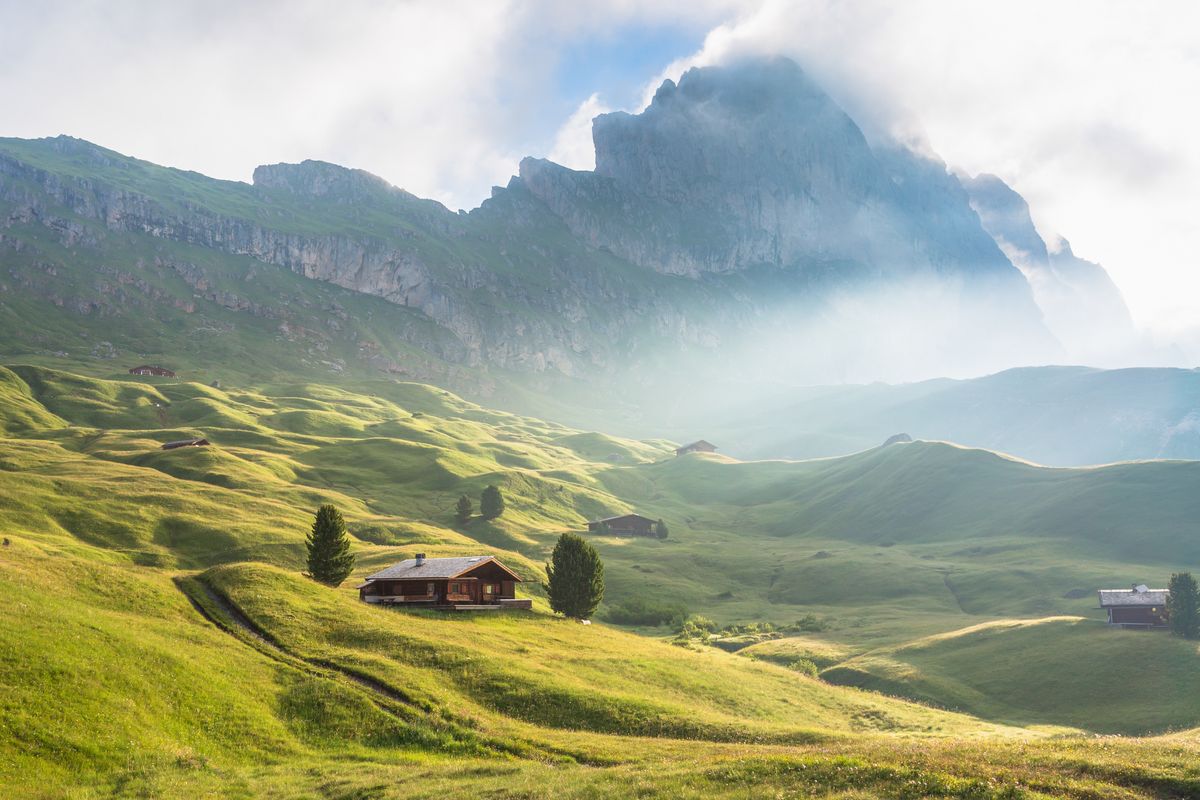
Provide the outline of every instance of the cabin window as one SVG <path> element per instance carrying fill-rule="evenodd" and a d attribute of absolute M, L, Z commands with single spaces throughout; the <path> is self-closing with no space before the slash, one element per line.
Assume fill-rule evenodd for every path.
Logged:
<path fill-rule="evenodd" d="M 492 594 L 496 593 L 497 589 L 496 584 L 483 584 L 482 590 L 484 594 Z"/>
<path fill-rule="evenodd" d="M 435 586 L 434 582 L 427 582 L 426 595 L 431 596 L 434 594 Z"/>

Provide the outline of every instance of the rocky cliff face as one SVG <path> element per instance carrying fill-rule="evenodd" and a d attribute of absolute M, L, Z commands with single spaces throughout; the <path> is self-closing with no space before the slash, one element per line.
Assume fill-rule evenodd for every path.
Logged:
<path fill-rule="evenodd" d="M 812 353 L 831 329 L 844 347 L 823 359 L 788 365 L 803 380 L 828 380 L 846 376 L 807 373 L 858 355 L 868 377 L 879 338 L 920 326 L 933 315 L 943 320 L 932 337 L 907 339 L 935 364 L 950 341 L 978 372 L 1053 348 L 1024 279 L 980 225 L 963 189 L 942 164 L 902 151 L 873 150 L 851 120 L 789 60 L 772 60 L 690 71 L 677 84 L 667 81 L 644 113 L 604 115 L 596 120 L 597 169 L 578 173 L 548 162 L 526 158 L 517 177 L 470 214 L 456 214 L 363 172 L 314 161 L 259 167 L 250 186 L 148 165 L 75 139 L 0 142 L 0 199 L 11 238 L 36 249 L 34 227 L 49 232 L 57 247 L 103 249 L 127 234 L 130 248 L 144 241 L 170 242 L 270 265 L 418 311 L 450 337 L 425 337 L 418 343 L 433 358 L 526 371 L 584 375 L 660 371 L 734 359 L 786 337 L 819 337 L 791 350 Z M 269 309 L 274 301 L 247 288 L 244 308 Z M 207 281 L 203 265 L 191 264 L 192 281 Z M 132 280 L 151 280 L 128 267 Z"/>

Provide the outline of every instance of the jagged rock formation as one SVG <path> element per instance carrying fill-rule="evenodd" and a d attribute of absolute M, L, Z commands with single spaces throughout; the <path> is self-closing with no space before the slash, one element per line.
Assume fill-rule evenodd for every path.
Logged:
<path fill-rule="evenodd" d="M 310 349 L 353 368 L 400 370 L 404 360 L 586 376 L 736 373 L 736 381 L 754 380 L 765 367 L 749 356 L 786 340 L 790 346 L 767 369 L 807 382 L 852 377 L 905 377 L 910 351 L 927 372 L 978 372 L 1056 352 L 1023 277 L 978 222 L 962 187 L 942 164 L 902 151 L 872 150 L 854 122 L 790 61 L 777 59 L 688 71 L 677 84 L 666 81 L 645 113 L 604 115 L 596 120 L 597 170 L 576 173 L 545 161 L 525 159 L 516 178 L 469 214 L 456 214 L 361 171 L 313 161 L 259 167 L 251 186 L 158 167 L 71 138 L 0 142 L 0 252 L 12 255 L 8 281 L 58 309 L 99 302 L 89 313 L 119 317 L 128 306 L 96 299 L 97 274 L 117 275 L 123 299 L 134 289 L 193 318 L 220 309 L 263 318 L 286 340 L 305 330 Z M 263 288 L 266 265 L 384 300 L 409 311 L 396 326 L 378 316 L 367 331 L 358 312 L 314 321 Z M 72 281 L 33 280 L 32 263 L 55 269 L 71 260 Z M 19 311 L 7 314 L 17 340 L 24 334 Z M 237 322 L 222 318 L 223 329 L 236 334 Z M 120 348 L 119 334 L 104 334 Z"/>
<path fill-rule="evenodd" d="M 1034 226 L 1027 202 L 998 177 L 985 173 L 972 178 L 963 176 L 962 181 L 970 196 L 970 201 L 985 228 L 1010 260 L 1028 279 L 1048 326 L 1072 356 L 1085 363 L 1106 364 L 1120 359 L 1134 343 L 1135 335 L 1131 316 L 1120 292 L 1101 265 L 1076 257 L 1066 239 L 1060 239 L 1050 248 Z"/>

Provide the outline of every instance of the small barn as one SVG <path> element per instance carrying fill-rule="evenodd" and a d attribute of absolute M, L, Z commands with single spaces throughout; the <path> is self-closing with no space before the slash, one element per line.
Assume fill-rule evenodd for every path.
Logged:
<path fill-rule="evenodd" d="M 605 533 L 615 535 L 644 536 L 654 536 L 656 520 L 634 513 L 604 518 L 604 519 L 588 522 L 588 530 L 592 533 Z"/>
<path fill-rule="evenodd" d="M 705 440 L 699 440 L 675 449 L 676 457 L 696 452 L 699 453 L 711 453 L 716 452 L 717 447 L 711 443 Z"/>
<path fill-rule="evenodd" d="M 1107 611 L 1108 624 L 1123 627 L 1146 628 L 1163 628 L 1169 625 L 1167 605 L 1168 589 L 1152 589 L 1144 584 L 1135 584 L 1129 589 L 1098 589 L 1100 608 Z"/>
<path fill-rule="evenodd" d="M 210 446 L 210 442 L 205 438 L 192 438 L 164 443 L 160 448 L 164 450 L 169 450 L 188 447 L 197 447 Z"/>
<path fill-rule="evenodd" d="M 515 598 L 515 586 L 522 578 L 493 557 L 485 555 L 461 557 L 428 558 L 422 553 L 412 559 L 405 560 L 369 576 L 358 587 L 361 601 L 372 604 L 393 605 L 444 610 L 490 610 L 531 608 L 531 600 Z"/>
<path fill-rule="evenodd" d="M 159 366 L 149 365 L 141 365 L 130 369 L 128 374 L 135 375 L 165 377 L 173 378 L 176 377 L 176 372 Z"/>

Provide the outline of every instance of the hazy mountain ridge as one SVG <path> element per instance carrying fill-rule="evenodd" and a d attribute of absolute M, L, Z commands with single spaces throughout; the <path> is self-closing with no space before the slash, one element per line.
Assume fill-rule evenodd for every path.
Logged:
<path fill-rule="evenodd" d="M 998 177 L 987 173 L 971 178 L 963 175 L 960 179 L 970 196 L 971 207 L 978 213 L 983 226 L 1013 263 L 1025 274 L 1050 329 L 1081 362 L 1096 364 L 1120 363 L 1137 343 L 1133 322 L 1121 293 L 1101 265 L 1076 257 L 1066 239 L 1060 239 L 1050 248 L 1034 225 L 1027 202 Z"/>
<path fill-rule="evenodd" d="M 547 370 L 581 376 L 639 373 L 648 380 L 680 363 L 684 373 L 722 368 L 706 359 L 734 360 L 782 336 L 815 337 L 827 323 L 837 328 L 842 350 L 822 362 L 796 362 L 783 368 L 829 380 L 832 363 L 862 362 L 854 374 L 867 375 L 897 361 L 872 353 L 873 331 L 855 331 L 857 316 L 840 306 L 868 297 L 868 316 L 881 306 L 902 317 L 885 324 L 910 325 L 930 317 L 929 308 L 907 311 L 908 298 L 928 295 L 944 326 L 910 345 L 956 374 L 973 358 L 988 370 L 1055 350 L 1024 281 L 980 226 L 961 188 L 943 165 L 902 152 L 872 152 L 856 125 L 789 60 L 773 60 L 694 70 L 664 87 L 642 115 L 605 115 L 596 120 L 597 171 L 585 174 L 527 158 L 520 175 L 469 214 L 456 214 L 361 171 L 315 161 L 259 167 L 253 186 L 157 167 L 69 138 L 0 144 L 0 198 L 7 210 L 6 247 L 41 248 L 16 228 L 40 224 L 61 247 L 95 249 L 108 234 L 135 234 L 259 261 L 417 310 L 449 336 L 417 343 L 432 359 L 537 373 Z M 154 261 L 156 246 L 143 238 L 123 271 L 142 281 L 137 264 Z M 68 310 L 96 293 L 81 283 L 76 297 L 57 296 L 54 305 Z M 245 286 L 244 306 L 268 310 L 275 301 Z M 204 265 L 189 263 L 187 273 L 205 273 Z"/>

